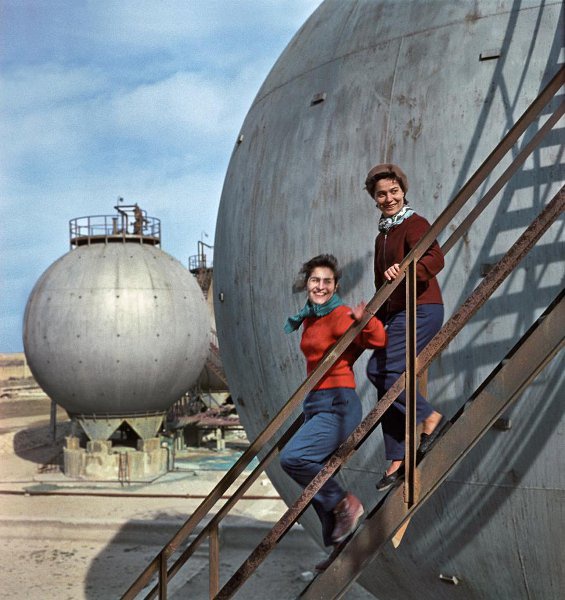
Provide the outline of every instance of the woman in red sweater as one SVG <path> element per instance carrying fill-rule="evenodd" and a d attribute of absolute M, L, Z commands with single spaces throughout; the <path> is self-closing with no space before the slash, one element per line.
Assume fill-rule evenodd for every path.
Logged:
<path fill-rule="evenodd" d="M 305 399 L 303 404 L 304 422 L 302 426 L 285 447 L 280 456 L 281 466 L 296 482 L 305 487 L 322 468 L 327 460 L 352 432 L 361 420 L 362 414 L 361 402 L 356 393 L 353 365 L 365 348 L 381 348 L 385 346 L 387 337 L 382 323 L 374 316 L 352 343 Z M 305 356 L 308 375 L 314 370 L 326 353 L 335 343 L 363 313 L 364 303 L 352 309 L 345 305 L 337 293 L 341 273 L 336 258 L 332 255 L 325 254 L 314 257 L 303 265 L 301 272 L 307 292 L 306 306 L 295 316 L 288 319 L 284 329 L 288 334 L 304 325 L 300 347 Z M 334 545 L 334 552 L 327 560 L 315 566 L 317 570 L 324 570 L 334 557 L 338 547 L 355 529 L 364 511 L 362 504 L 354 495 L 344 490 L 333 476 L 314 497 L 312 503 L 321 521 L 324 545 Z"/>
<path fill-rule="evenodd" d="M 430 225 L 426 219 L 417 214 L 409 207 L 405 196 L 408 186 L 406 175 L 396 164 L 380 164 L 372 168 L 366 179 L 366 189 L 381 212 L 378 234 L 375 241 L 374 272 L 376 289 L 399 276 L 399 264 L 429 229 Z M 379 400 L 406 369 L 405 355 L 406 341 L 406 291 L 404 282 L 395 289 L 377 314 L 387 327 L 388 343 L 386 349 L 375 350 L 367 366 L 367 376 L 377 388 Z M 445 264 L 439 244 L 435 241 L 417 263 L 416 273 L 417 285 L 417 353 L 421 351 L 440 329 L 443 321 L 443 300 L 436 276 Z M 403 464 L 405 452 L 405 393 L 403 392 L 386 412 L 381 421 L 384 439 L 386 458 L 391 461 L 381 480 L 376 484 L 377 490 L 382 491 L 391 487 L 404 473 Z M 425 453 L 441 429 L 444 421 L 442 415 L 433 408 L 418 391 L 416 411 L 416 421 L 423 424 L 419 451 L 420 455 Z"/>

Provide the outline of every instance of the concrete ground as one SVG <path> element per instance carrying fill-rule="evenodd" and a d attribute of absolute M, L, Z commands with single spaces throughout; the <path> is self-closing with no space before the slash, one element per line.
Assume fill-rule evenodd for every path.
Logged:
<path fill-rule="evenodd" d="M 49 400 L 33 389 L 15 391 L 2 388 L 0 394 L 0 521 L 2 572 L 0 576 L 0 588 L 4 598 L 54 600 L 112 600 L 120 598 L 141 571 L 155 556 L 239 456 L 241 442 L 221 453 L 211 449 L 192 450 L 176 464 L 179 469 L 163 476 L 151 484 L 88 483 L 68 480 L 59 469 L 62 439 L 70 430 L 65 413 L 58 412 L 58 440 L 53 442 L 49 426 Z M 295 598 L 312 576 L 313 565 L 326 555 L 300 526 L 296 525 L 234 597 L 239 599 L 280 600 Z M 245 495 L 252 497 L 240 501 L 225 520 L 220 532 L 220 576 L 223 583 L 233 573 L 286 509 L 267 477 L 263 475 Z M 208 599 L 208 551 L 206 543 L 199 549 L 169 586 L 169 598 Z M 373 595 L 356 585 L 344 597 L 350 600 L 370 600 Z"/>

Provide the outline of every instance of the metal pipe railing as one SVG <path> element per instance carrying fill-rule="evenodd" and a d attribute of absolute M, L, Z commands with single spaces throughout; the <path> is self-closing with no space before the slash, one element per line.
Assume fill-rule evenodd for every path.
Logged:
<path fill-rule="evenodd" d="M 418 499 L 416 464 L 417 441 L 416 422 L 417 380 L 417 359 L 416 355 L 417 349 L 417 289 L 416 270 L 417 262 L 413 261 L 407 269 L 406 284 L 406 392 L 405 445 L 405 459 L 404 463 L 405 473 L 405 502 L 410 508 Z"/>
<path fill-rule="evenodd" d="M 120 210 L 117 215 L 93 215 L 71 219 L 69 225 L 70 247 L 81 245 L 95 243 L 99 241 L 105 242 L 121 240 L 122 242 L 136 240 L 149 242 L 154 244 L 160 242 L 161 234 L 161 224 L 159 218 L 143 216 L 141 224 L 134 220 L 129 220 L 127 212 Z"/>
<path fill-rule="evenodd" d="M 168 571 L 168 579 L 174 576 L 193 554 L 202 542 L 204 542 L 213 528 L 219 526 L 219 524 L 237 502 L 244 497 L 245 493 L 277 455 L 280 451 L 301 425 L 303 421 L 303 416 L 299 415 L 269 452 L 263 458 L 255 468 L 240 485 L 238 489 L 232 494 L 208 524 L 196 537 L 193 541 L 182 553 L 173 564 Z M 158 591 L 159 585 L 157 584 L 149 593 L 145 598 L 148 600 L 155 597 L 155 595 Z"/>
<path fill-rule="evenodd" d="M 391 294 L 400 284 L 407 269 L 415 269 L 418 261 L 476 191 L 563 85 L 565 70 L 563 66 L 454 198 L 400 265 L 400 276 L 392 282 L 382 286 L 368 303 L 363 317 L 342 336 L 271 421 L 256 438 L 171 540 L 133 583 L 122 598 L 126 600 L 133 598 L 146 586 L 155 573 L 159 573 L 159 582 L 147 598 L 159 589 L 160 598 L 166 596 L 167 581 L 179 568 L 166 570 L 166 561 L 195 528 L 253 459 L 280 430 L 304 396 L 313 389 Z M 328 461 L 323 469 L 305 489 L 297 501 L 285 514 L 240 568 L 214 598 L 229 598 L 238 589 L 305 509 L 317 491 L 350 456 L 377 424 L 385 410 L 394 402 L 406 385 L 402 375 L 356 430 Z M 436 337 L 415 360 L 415 335 L 413 340 L 409 340 L 412 377 L 423 371 L 432 360 L 421 358 Z M 464 222 L 450 237 L 444 251 L 444 255 L 456 243 L 480 213 L 475 209 L 468 215 Z M 510 166 L 487 192 L 477 206 L 487 198 L 489 203 L 518 167 Z M 289 431 L 297 425 L 297 418 L 268 454 L 269 461 L 262 461 L 252 474 L 258 477 L 257 469 L 266 467 L 275 454 L 290 437 Z M 551 127 L 546 124 L 541 129 L 544 133 L 533 138 L 519 155 L 522 162 L 537 146 Z M 414 478 L 416 472 L 413 464 L 409 478 L 409 501 L 417 502 Z M 408 448 L 415 445 L 415 435 L 412 430 L 408 435 Z M 556 123 L 555 114 L 564 108 L 562 103 L 549 120 Z M 232 505 L 231 498 L 221 510 L 222 515 L 227 513 L 226 505 Z M 363 434 L 358 430 L 362 425 L 365 429 Z"/>
<path fill-rule="evenodd" d="M 355 450 L 376 426 L 382 415 L 405 388 L 403 374 L 379 402 L 379 406 L 372 410 L 362 424 L 342 445 L 330 459 L 322 470 L 305 489 L 300 497 L 278 522 L 238 571 L 227 583 L 217 596 L 217 600 L 231 597 L 260 563 L 306 508 L 314 495 L 345 461 L 349 459 Z M 564 83 L 565 67 L 562 67 L 504 138 L 482 164 L 450 204 L 437 219 L 420 241 L 400 264 L 401 275 L 424 254 L 440 232 L 444 230 L 454 217 L 502 159 Z M 400 275 L 396 280 L 380 288 L 366 308 L 367 315 L 345 333 L 318 367 L 319 370 L 327 360 L 339 357 L 368 321 L 378 310 L 386 299 L 382 297 L 383 290 L 388 287 L 388 296 L 400 283 Z M 510 177 L 512 171 L 510 167 L 487 192 L 491 199 L 495 196 L 492 190 Z M 451 238 L 451 246 L 444 251 L 444 255 L 465 232 L 460 228 Z M 423 367 L 421 354 L 418 363 L 417 374 L 427 367 L 431 359 Z M 467 229 L 480 213 L 476 212 L 473 217 L 467 219 Z M 530 154 L 543 137 L 538 136 L 536 145 L 528 144 Z M 362 437 L 358 430 L 364 424 L 368 427 Z M 410 494 L 410 489 L 405 485 L 405 496 Z M 563 110 L 563 103 L 554 111 L 559 112 Z M 554 199 L 553 207 L 560 196 L 559 193 Z M 412 481 L 411 489 L 414 494 L 415 485 Z M 409 446 L 416 441 L 409 440 Z"/>
<path fill-rule="evenodd" d="M 563 289 L 558 296 L 513 347 L 451 420 L 452 425 L 437 443 L 428 459 L 422 461 L 418 470 L 422 477 L 421 498 L 412 509 L 407 509 L 400 488 L 394 489 L 381 500 L 364 521 L 363 526 L 328 570 L 315 579 L 299 596 L 301 600 L 336 600 L 344 597 L 348 587 L 376 556 L 387 547 L 390 539 L 393 543 L 410 519 L 437 490 L 452 470 L 466 457 L 488 430 L 535 379 L 565 345 L 565 293 Z"/>
<path fill-rule="evenodd" d="M 225 600 L 231 597 L 261 563 L 308 506 L 315 494 L 340 467 L 349 459 L 375 428 L 384 414 L 405 388 L 405 372 L 401 375 L 349 437 L 328 460 L 323 468 L 311 481 L 294 504 L 290 507 L 226 584 L 214 599 Z M 488 274 L 471 296 L 441 329 L 418 356 L 417 374 L 427 368 L 435 358 L 448 344 L 511 272 L 563 210 L 565 203 L 565 185 L 493 270 Z"/>

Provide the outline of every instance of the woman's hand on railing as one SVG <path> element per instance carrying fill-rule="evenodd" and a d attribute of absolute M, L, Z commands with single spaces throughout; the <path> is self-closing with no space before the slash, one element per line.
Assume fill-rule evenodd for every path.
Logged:
<path fill-rule="evenodd" d="M 396 263 L 392 265 L 392 266 L 385 270 L 384 275 L 385 279 L 388 281 L 392 281 L 396 279 L 400 273 L 399 263 Z"/>
<path fill-rule="evenodd" d="M 356 322 L 359 322 L 363 316 L 364 311 L 365 311 L 366 304 L 363 300 L 355 307 L 351 309 L 351 314 L 353 318 Z"/>

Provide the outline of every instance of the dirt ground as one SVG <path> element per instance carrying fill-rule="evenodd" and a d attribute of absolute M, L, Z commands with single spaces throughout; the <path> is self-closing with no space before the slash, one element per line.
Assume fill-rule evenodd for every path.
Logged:
<path fill-rule="evenodd" d="M 112 600 L 120 598 L 140 572 L 155 556 L 239 456 L 237 447 L 220 452 L 207 448 L 195 449 L 177 464 L 179 470 L 168 473 L 152 483 L 122 485 L 117 482 L 102 483 L 69 481 L 60 469 L 63 438 L 71 429 L 64 410 L 58 412 L 57 440 L 53 440 L 49 422 L 50 401 L 33 385 L 17 389 L 18 385 L 5 383 L 0 392 L 0 529 L 2 540 L 0 558 L 3 566 L 0 578 L 3 598 L 34 600 Z M 296 525 L 234 597 L 253 600 L 284 600 L 296 597 L 312 576 L 313 565 L 326 555 L 300 526 Z M 267 477 L 263 475 L 246 494 L 254 499 L 244 499 L 235 506 L 220 530 L 220 575 L 222 583 L 233 573 L 286 509 Z M 208 599 L 208 548 L 207 544 L 201 546 L 169 586 L 169 598 Z M 350 600 L 370 600 L 373 596 L 357 584 L 344 597 Z"/>

